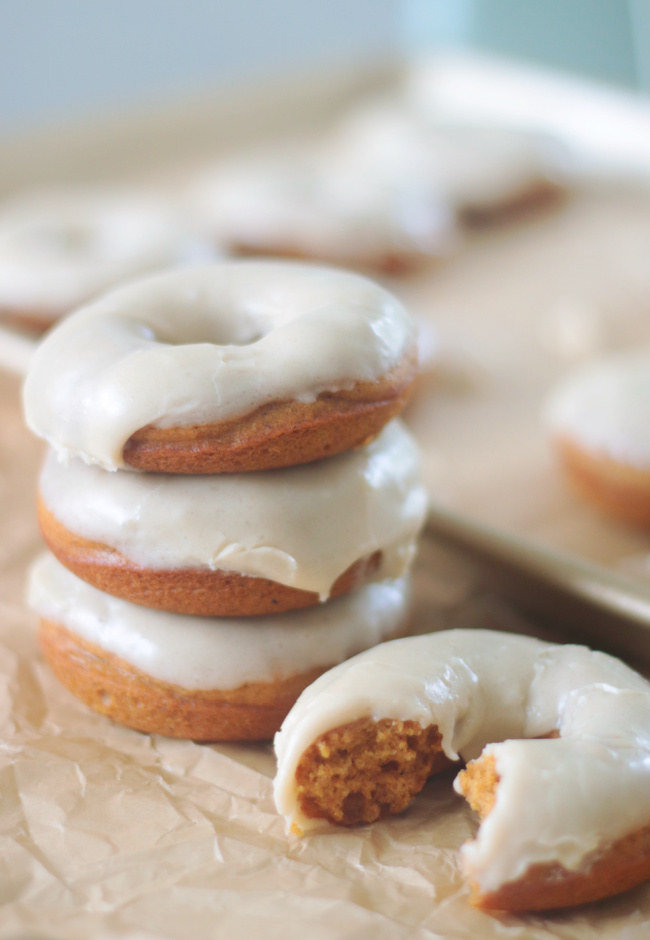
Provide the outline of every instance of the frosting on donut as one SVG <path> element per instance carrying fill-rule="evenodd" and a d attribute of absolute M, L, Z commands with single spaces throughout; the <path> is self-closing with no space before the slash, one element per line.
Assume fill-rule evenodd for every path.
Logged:
<path fill-rule="evenodd" d="M 386 581 L 363 587 L 353 593 L 307 611 L 293 612 L 265 618 L 208 618 L 155 611 L 112 597 L 90 586 L 65 569 L 52 555 L 43 555 L 32 568 L 29 591 L 29 604 L 42 618 L 60 624 L 79 637 L 115 655 L 151 677 L 189 689 L 235 689 L 248 682 L 268 682 L 336 663 L 405 629 L 410 598 L 408 580 Z"/>
<path fill-rule="evenodd" d="M 555 435 L 569 439 L 588 451 L 640 469 L 650 469 L 650 352 L 646 350 L 635 351 L 599 360 L 570 375 L 551 395 L 545 407 L 545 418 L 550 429 Z"/>
<path fill-rule="evenodd" d="M 187 476 L 119 471 L 113 475 L 77 460 L 64 467 L 50 451 L 40 478 L 40 495 L 46 507 L 67 529 L 84 538 L 107 545 L 142 567 L 164 569 L 204 566 L 262 577 L 326 597 L 335 581 L 356 560 L 382 550 L 382 566 L 376 578 L 401 577 L 415 552 L 415 539 L 426 515 L 427 494 L 420 481 L 418 450 L 413 438 L 399 421 L 393 421 L 369 446 L 309 465 L 249 474 Z"/>
<path fill-rule="evenodd" d="M 518 878 L 533 864 L 556 861 L 575 871 L 590 853 L 650 823 L 650 684 L 616 658 L 578 646 L 557 646 L 527 637 L 477 630 L 453 630 L 386 643 L 359 655 L 318 678 L 300 697 L 274 740 L 278 763 L 274 797 L 279 811 L 304 830 L 322 823 L 301 814 L 294 774 L 302 754 L 324 732 L 362 717 L 414 720 L 424 727 L 437 724 L 446 756 L 473 760 L 484 749 L 495 758 L 499 779 L 495 806 L 481 825 L 476 841 L 462 847 L 465 871 L 485 892 Z M 560 739 L 537 739 L 559 730 Z"/>
<path fill-rule="evenodd" d="M 152 196 L 123 190 L 73 189 L 36 192 L 5 203 L 0 210 L 0 308 L 55 318 L 126 279 L 174 264 L 207 257 L 213 253 L 191 233 L 176 212 Z"/>
<path fill-rule="evenodd" d="M 241 417 L 268 403 L 287 400 L 314 401 L 322 392 L 350 389 L 359 381 L 375 382 L 395 368 L 415 346 L 414 326 L 402 306 L 393 296 L 369 280 L 347 272 L 298 264 L 238 261 L 195 267 L 149 278 L 110 293 L 66 319 L 46 337 L 35 354 L 23 389 L 27 425 L 66 458 L 77 456 L 111 470 L 124 466 L 123 446 L 134 432 L 148 425 L 163 428 L 220 422 Z"/>

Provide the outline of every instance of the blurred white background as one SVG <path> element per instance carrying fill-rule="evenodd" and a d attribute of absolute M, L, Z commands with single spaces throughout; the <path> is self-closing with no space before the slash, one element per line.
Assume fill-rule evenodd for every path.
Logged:
<path fill-rule="evenodd" d="M 650 88 L 650 3 L 646 0 L 308 0 L 84 0 L 0 0 L 0 131 L 6 135 L 45 124 L 187 98 L 234 84 L 262 82 L 265 78 L 388 60 L 442 46 L 470 46 L 552 65 L 633 87 Z"/>

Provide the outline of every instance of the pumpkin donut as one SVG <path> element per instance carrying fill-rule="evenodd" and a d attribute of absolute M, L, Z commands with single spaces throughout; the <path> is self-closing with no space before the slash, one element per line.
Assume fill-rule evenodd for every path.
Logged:
<path fill-rule="evenodd" d="M 650 351 L 636 350 L 631 352 L 599 360 L 571 374 L 551 395 L 545 408 L 545 417 L 563 466 L 579 493 L 595 506 L 612 516 L 639 526 L 650 526 Z"/>
<path fill-rule="evenodd" d="M 183 473 L 215 473 L 260 470 L 310 462 L 368 442 L 404 407 L 418 366 L 414 326 L 400 303 L 375 283 L 348 272 L 293 263 L 238 261 L 199 266 L 145 279 L 107 295 L 69 317 L 47 336 L 34 356 L 23 391 L 27 425 L 66 458 L 77 456 L 111 470 L 127 466 L 152 472 Z"/>
<path fill-rule="evenodd" d="M 416 537 L 424 521 L 428 499 L 420 478 L 417 444 L 399 420 L 390 423 L 370 445 L 309 465 L 251 474 L 192 476 L 105 471 L 76 459 L 65 467 L 51 450 L 40 478 L 39 517 L 46 543 L 61 562 L 81 578 L 111 594 L 158 609 L 207 616 L 251 616 L 309 606 L 353 589 L 366 582 L 402 576 L 414 556 Z"/>
<path fill-rule="evenodd" d="M 391 275 L 402 275 L 447 257 L 455 247 L 456 237 L 454 216 L 436 189 L 413 173 L 413 167 L 402 165 L 394 169 L 376 150 L 368 160 L 353 149 L 341 147 L 336 135 L 323 139 L 315 150 L 295 145 L 217 165 L 202 172 L 190 186 L 188 200 L 202 227 L 233 254 L 307 259 Z"/>
<path fill-rule="evenodd" d="M 650 877 L 650 683 L 613 657 L 578 646 L 557 646 L 528 637 L 481 630 L 453 630 L 386 643 L 360 654 L 322 676 L 302 694 L 274 740 L 279 765 L 275 783 L 275 804 L 295 831 L 303 832 L 326 820 L 345 825 L 370 821 L 403 810 L 433 772 L 461 759 L 471 761 L 456 779 L 455 787 L 484 818 L 475 840 L 460 849 L 463 868 L 474 888 L 474 903 L 486 909 L 543 910 L 596 900 L 622 891 Z"/>
<path fill-rule="evenodd" d="M 561 180 L 565 155 L 558 141 L 541 134 L 500 127 L 473 126 L 441 121 L 401 106 L 372 104 L 351 113 L 338 127 L 337 148 L 342 158 L 346 153 L 361 179 L 382 167 L 384 174 L 396 180 L 407 180 L 441 202 L 451 206 L 461 222 L 471 225 L 508 219 L 548 203 L 553 204 L 566 192 Z"/>
<path fill-rule="evenodd" d="M 178 264 L 214 257 L 216 253 L 206 240 L 190 230 L 179 213 L 154 196 L 136 190 L 86 187 L 33 191 L 4 202 L 0 208 L 0 316 L 3 320 L 39 333 L 49 328 L 57 320 L 101 293 L 116 286 L 126 279 Z"/>
<path fill-rule="evenodd" d="M 198 740 L 262 740 L 270 738 L 303 688 L 330 666 L 381 640 L 406 633 L 408 622 L 409 590 L 407 579 L 377 583 L 309 611 L 294 612 L 260 620 L 193 617 L 150 610 L 107 595 L 77 578 L 50 555 L 41 556 L 31 573 L 29 602 L 41 618 L 40 641 L 46 658 L 60 681 L 88 706 L 136 730 Z"/>

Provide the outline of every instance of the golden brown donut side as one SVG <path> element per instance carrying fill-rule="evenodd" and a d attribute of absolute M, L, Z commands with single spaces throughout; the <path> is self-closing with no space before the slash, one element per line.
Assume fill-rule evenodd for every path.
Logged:
<path fill-rule="evenodd" d="M 149 426 L 136 431 L 126 443 L 123 453 L 125 463 L 133 468 L 150 472 L 181 473 L 231 473 L 263 470 L 291 466 L 329 457 L 369 442 L 377 436 L 386 423 L 399 414 L 406 405 L 417 370 L 417 352 L 415 348 L 395 370 L 377 382 L 357 382 L 351 390 L 320 394 L 314 403 L 291 401 L 270 403 L 237 420 L 196 426 L 161 429 Z"/>
<path fill-rule="evenodd" d="M 602 454 L 595 455 L 585 450 L 566 437 L 557 437 L 556 444 L 561 462 L 570 480 L 580 494 L 593 505 L 607 514 L 638 526 L 650 526 L 650 471 L 624 465 Z"/>
<path fill-rule="evenodd" d="M 538 911 L 577 905 L 610 897 L 633 887 L 650 878 L 650 825 L 625 836 L 601 851 L 592 854 L 577 871 L 568 870 L 558 863 L 545 863 L 530 866 L 521 878 L 503 885 L 493 892 L 483 892 L 474 884 L 472 903 L 485 910 Z M 464 796 L 483 820 L 494 806 L 499 779 L 493 756 L 485 756 L 469 763 L 459 776 Z"/>
<path fill-rule="evenodd" d="M 190 690 L 150 677 L 116 656 L 80 638 L 59 624 L 42 619 L 39 638 L 44 655 L 58 679 L 76 696 L 94 710 L 136 730 L 174 737 L 198 740 L 244 741 L 265 740 L 271 738 L 303 689 L 317 678 L 327 667 L 319 668 L 273 682 L 251 682 L 233 690 Z"/>
<path fill-rule="evenodd" d="M 554 208 L 564 201 L 568 195 L 566 187 L 552 180 L 541 177 L 521 191 L 513 194 L 503 202 L 498 205 L 483 208 L 475 207 L 467 207 L 459 211 L 460 219 L 468 225 L 480 227 L 495 224 L 505 224 L 546 208 Z"/>
<path fill-rule="evenodd" d="M 230 617 L 266 615 L 312 606 L 319 603 L 318 593 L 290 587 L 264 578 L 244 575 L 234 571 L 212 570 L 208 568 L 148 569 L 135 564 L 114 548 L 76 535 L 59 522 L 39 497 L 38 506 L 38 519 L 45 542 L 61 563 L 81 579 L 104 592 L 153 609 L 193 615 Z M 382 553 L 378 551 L 355 562 L 336 579 L 329 597 L 336 597 L 358 588 L 372 580 L 380 567 Z"/>
<path fill-rule="evenodd" d="M 32 334 L 40 336 L 49 329 L 69 311 L 64 311 L 46 316 L 38 311 L 13 309 L 5 307 L 0 307 L 0 322 L 9 327 L 23 330 Z"/>
<path fill-rule="evenodd" d="M 322 263 L 345 267 L 355 271 L 360 270 L 377 273 L 387 276 L 401 277 L 415 272 L 423 268 L 441 263 L 445 257 L 444 250 L 438 254 L 419 251 L 415 248 L 411 250 L 379 252 L 373 255 L 343 257 L 321 253 L 311 254 L 296 245 L 272 246 L 241 242 L 231 242 L 228 247 L 232 255 L 243 257 L 254 257 L 309 261 L 317 260 Z"/>

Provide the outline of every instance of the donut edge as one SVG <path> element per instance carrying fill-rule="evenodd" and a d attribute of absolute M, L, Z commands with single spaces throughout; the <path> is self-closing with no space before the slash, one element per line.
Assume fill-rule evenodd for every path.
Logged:
<path fill-rule="evenodd" d="M 397 367 L 377 382 L 358 382 L 349 390 L 321 393 L 314 402 L 284 401 L 270 403 L 236 420 L 184 427 L 167 428 L 145 427 L 131 435 L 122 450 L 125 465 L 142 471 L 182 474 L 234 473 L 274 469 L 312 462 L 367 444 L 375 438 L 386 424 L 404 409 L 409 399 L 417 372 L 417 349 L 415 345 Z"/>
<path fill-rule="evenodd" d="M 633 888 L 650 878 L 650 824 L 625 836 L 588 857 L 580 868 L 574 871 L 569 870 L 557 863 L 531 865 L 520 878 L 502 885 L 493 892 L 482 892 L 477 883 L 472 883 L 472 904 L 482 910 L 491 911 L 533 912 L 566 908 L 603 900 Z"/>
<path fill-rule="evenodd" d="M 207 568 L 150 569 L 138 565 L 110 546 L 83 538 L 65 527 L 46 506 L 39 494 L 37 506 L 38 520 L 44 540 L 57 559 L 69 570 L 83 581 L 104 592 L 135 604 L 162 611 L 200 616 L 241 617 L 271 615 L 315 606 L 321 602 L 318 593 L 291 587 L 262 577 L 245 575 L 234 571 Z M 337 578 L 330 590 L 329 599 L 343 595 L 378 579 L 383 553 L 379 550 L 356 561 Z"/>
<path fill-rule="evenodd" d="M 602 453 L 595 453 L 582 447 L 566 435 L 558 435 L 553 439 L 564 472 L 574 488 L 589 504 L 610 517 L 640 527 L 650 527 L 650 471 L 623 464 Z"/>
<path fill-rule="evenodd" d="M 232 690 L 191 690 L 152 677 L 113 654 L 79 637 L 63 625 L 45 618 L 40 618 L 39 641 L 43 653 L 54 674 L 67 689 L 91 709 L 117 722 L 140 732 L 201 741 L 264 741 L 272 738 L 302 691 L 324 672 L 336 665 L 331 663 L 270 682 L 248 682 Z M 407 617 L 388 638 L 403 636 L 408 632 L 410 623 Z"/>
<path fill-rule="evenodd" d="M 39 641 L 45 657 L 57 678 L 71 692 L 93 710 L 137 731 L 200 741 L 249 741 L 270 739 L 302 689 L 312 682 L 323 670 L 317 669 L 272 683 L 248 683 L 234 690 L 189 690 L 151 677 L 98 646 L 81 639 L 62 625 L 41 618 Z"/>

